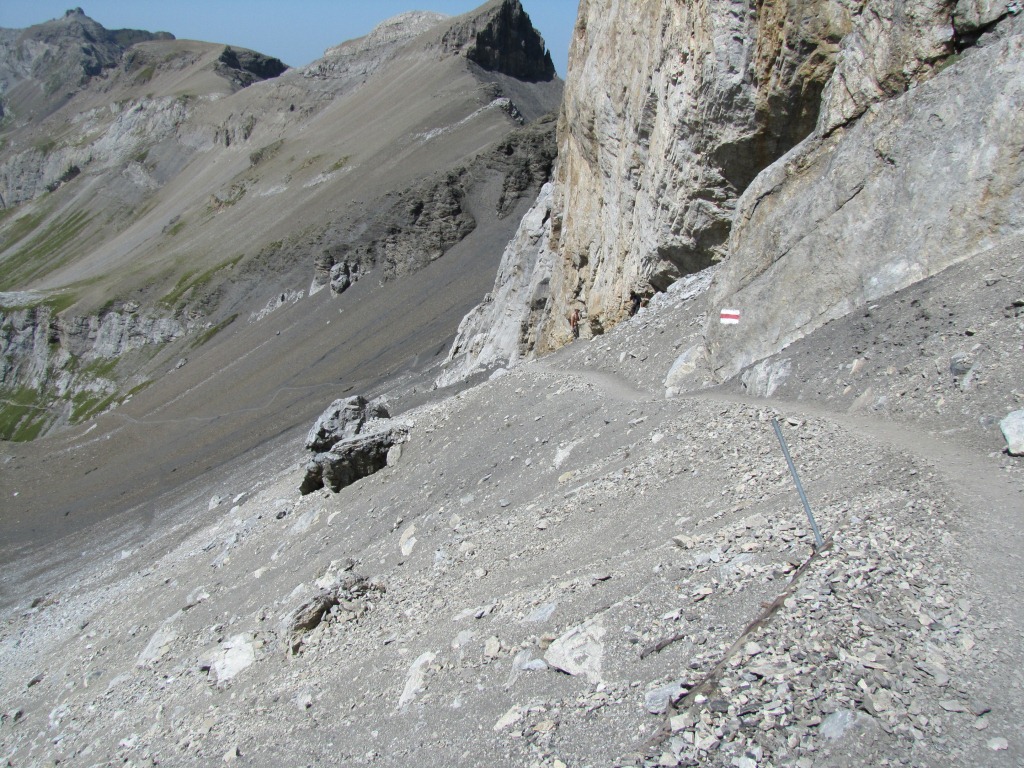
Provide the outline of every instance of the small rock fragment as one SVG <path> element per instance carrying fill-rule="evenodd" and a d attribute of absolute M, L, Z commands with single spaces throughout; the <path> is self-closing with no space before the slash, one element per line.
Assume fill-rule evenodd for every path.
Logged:
<path fill-rule="evenodd" d="M 411 665 L 403 691 L 398 702 L 398 708 L 405 708 L 413 702 L 418 694 L 424 690 L 425 686 L 426 667 L 436 659 L 436 654 L 432 652 L 424 652 Z"/>
<path fill-rule="evenodd" d="M 545 661 L 553 667 L 574 676 L 584 675 L 593 683 L 599 682 L 601 678 L 602 657 L 604 648 L 603 639 L 605 631 L 599 620 L 592 619 L 569 630 L 552 643 L 545 653 Z"/>
<path fill-rule="evenodd" d="M 484 657 L 488 659 L 497 658 L 501 650 L 501 643 L 498 637 L 493 635 L 485 641 L 484 650 Z"/>
<path fill-rule="evenodd" d="M 1016 456 L 1024 456 L 1024 410 L 1018 410 L 1010 413 L 1000 421 L 999 425 L 1007 444 L 1007 449 L 1010 454 Z"/>
<path fill-rule="evenodd" d="M 495 732 L 500 731 L 518 722 L 522 719 L 522 713 L 519 707 L 513 706 L 491 727 Z"/>

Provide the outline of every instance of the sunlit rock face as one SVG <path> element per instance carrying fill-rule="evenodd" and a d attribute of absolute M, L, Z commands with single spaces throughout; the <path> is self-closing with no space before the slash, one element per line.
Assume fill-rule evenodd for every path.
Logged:
<path fill-rule="evenodd" d="M 831 319 L 920 279 L 1019 229 L 1020 174 L 1013 154 L 1020 122 L 1004 111 L 1019 103 L 1020 16 L 975 3 L 873 1 L 862 7 L 834 0 L 761 3 L 721 0 L 697 4 L 585 1 L 581 4 L 558 129 L 559 152 L 544 239 L 503 276 L 528 274 L 544 291 L 504 291 L 498 283 L 490 296 L 531 303 L 531 328 L 518 334 L 518 348 L 503 352 L 478 334 L 471 345 L 484 352 L 469 371 L 556 349 L 574 339 L 569 318 L 578 310 L 582 338 L 602 333 L 629 316 L 632 295 L 649 296 L 683 276 L 724 260 L 711 292 L 715 304 L 743 309 L 745 319 L 738 327 L 720 328 L 715 314 L 706 325 L 707 359 L 718 377 L 727 377 Z M 503 311 L 506 316 L 526 317 L 525 306 Z M 549 262 L 550 275 L 534 271 Z"/>

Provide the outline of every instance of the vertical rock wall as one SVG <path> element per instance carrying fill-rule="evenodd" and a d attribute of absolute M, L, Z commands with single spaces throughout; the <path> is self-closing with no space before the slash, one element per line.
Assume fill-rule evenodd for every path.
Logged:
<path fill-rule="evenodd" d="M 711 288 L 711 306 L 741 309 L 741 324 L 722 327 L 715 316 L 705 332 L 710 365 L 718 379 L 727 378 L 828 322 L 990 248 L 1002 240 L 1024 232 L 1024 124 L 1019 115 L 1024 96 L 1024 17 L 932 78 L 896 97 L 877 101 L 841 129 L 811 139 L 759 177 L 741 200 L 730 242 L 730 257 Z"/>
<path fill-rule="evenodd" d="M 727 376 L 852 308 L 925 277 L 1020 227 L 1020 120 L 1012 114 L 1022 104 L 1018 6 L 970 0 L 868 0 L 862 4 L 839 0 L 707 0 L 693 3 L 587 0 L 581 1 L 559 126 L 559 154 L 549 222 L 550 289 L 536 329 L 508 356 L 479 338 L 480 365 L 553 349 L 572 340 L 567 316 L 580 309 L 583 336 L 600 333 L 627 317 L 630 291 L 650 295 L 685 274 L 727 258 L 712 287 L 712 302 L 742 308 L 745 322 L 723 329 L 709 322 L 706 351 L 718 376 Z"/>
<path fill-rule="evenodd" d="M 565 315 L 579 307 L 584 319 L 584 333 L 599 333 L 626 317 L 631 289 L 647 295 L 723 257 L 737 199 L 757 173 L 810 133 L 817 122 L 821 95 L 835 64 L 839 41 L 852 22 L 842 6 L 823 11 L 823 2 L 771 2 L 760 5 L 744 0 L 715 0 L 699 3 L 652 3 L 587 0 L 581 4 L 563 105 L 554 214 L 559 231 L 552 285 L 552 311 L 542 335 L 541 351 L 561 345 L 570 339 Z"/>

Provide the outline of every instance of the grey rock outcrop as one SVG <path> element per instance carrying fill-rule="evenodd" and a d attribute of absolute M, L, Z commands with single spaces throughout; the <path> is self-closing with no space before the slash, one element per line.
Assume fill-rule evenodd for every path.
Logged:
<path fill-rule="evenodd" d="M 513 365 L 530 354 L 535 345 L 535 332 L 548 298 L 548 288 L 553 256 L 548 247 L 550 235 L 552 188 L 550 183 L 544 186 L 534 205 L 523 219 L 515 237 L 504 251 L 493 291 L 462 320 L 454 342 L 444 363 L 444 372 L 435 380 L 438 387 L 448 386 L 488 367 L 500 365 Z"/>
<path fill-rule="evenodd" d="M 318 452 L 330 450 L 337 442 L 357 436 L 369 420 L 391 418 L 385 401 L 378 399 L 369 402 L 362 396 L 354 396 L 349 398 L 336 400 L 320 415 L 308 434 L 305 446 L 307 450 Z"/>
<path fill-rule="evenodd" d="M 1019 3 L 1007 2 L 1003 0 L 959 0 L 954 11 L 953 18 L 955 29 L 958 35 L 967 38 L 976 36 L 989 27 L 1011 14 L 1020 13 L 1022 9 Z"/>
<path fill-rule="evenodd" d="M 933 78 L 898 97 L 870 107 L 859 121 L 832 135 L 810 139 L 759 177 L 740 203 L 730 243 L 730 257 L 711 290 L 712 306 L 741 308 L 744 320 L 738 325 L 722 326 L 713 317 L 706 331 L 711 364 L 718 378 L 727 378 L 823 324 L 993 246 L 1002 238 L 1024 230 L 1024 192 L 1016 150 L 1024 140 L 1024 131 L 1015 108 L 1024 98 L 1024 35 L 1018 23 L 1007 36 L 975 49 Z"/>
<path fill-rule="evenodd" d="M 287 68 L 279 59 L 245 49 L 235 49 L 231 47 L 226 47 L 218 59 L 217 71 L 237 81 L 240 85 L 247 86 L 259 81 L 279 77 Z"/>
<path fill-rule="evenodd" d="M 368 401 L 360 395 L 334 401 L 317 420 L 307 437 L 306 446 L 314 455 L 305 465 L 305 476 L 300 486 L 300 492 L 304 495 L 325 487 L 335 492 L 387 466 L 388 454 L 392 447 L 404 440 L 408 432 L 404 425 L 394 423 L 389 417 L 386 404 L 380 400 Z"/>
<path fill-rule="evenodd" d="M 548 117 L 512 130 L 507 137 L 468 164 L 406 190 L 385 207 L 375 210 L 357 226 L 340 231 L 328 230 L 319 238 L 323 248 L 314 259 L 314 273 L 311 289 L 313 293 L 329 285 L 333 294 L 340 294 L 373 269 L 380 267 L 380 280 L 387 281 L 413 273 L 441 257 L 478 227 L 469 202 L 489 183 L 501 185 L 493 211 L 498 218 L 506 218 L 522 199 L 532 197 L 550 177 L 556 154 L 554 118 Z M 506 109 L 509 101 L 498 96 L 483 109 Z"/>
<path fill-rule="evenodd" d="M 680 9 L 667 3 L 617 3 L 589 0 L 582 3 L 559 126 L 559 157 L 552 194 L 549 235 L 503 269 L 482 311 L 521 319 L 537 296 L 501 285 L 520 272 L 547 286 L 542 309 L 531 308 L 533 328 L 510 347 L 505 323 L 479 333 L 469 317 L 455 346 L 504 350 L 497 355 L 512 360 L 557 348 L 574 339 L 568 317 L 579 308 L 582 338 L 601 334 L 628 317 L 632 290 L 645 297 L 682 277 L 725 259 L 709 295 L 714 308 L 741 308 L 743 323 L 721 327 L 713 310 L 705 328 L 706 346 L 690 355 L 694 370 L 709 363 L 718 378 L 728 377 L 826 322 L 984 249 L 1021 229 L 1021 180 L 1014 148 L 1022 143 L 1014 105 L 1020 104 L 1020 19 L 1006 5 L 899 3 L 877 0 L 862 14 L 831 0 L 760 7 L 738 0 Z M 532 275 L 535 265 L 542 250 L 550 256 L 550 275 Z M 515 306 L 487 308 L 497 295 Z"/>

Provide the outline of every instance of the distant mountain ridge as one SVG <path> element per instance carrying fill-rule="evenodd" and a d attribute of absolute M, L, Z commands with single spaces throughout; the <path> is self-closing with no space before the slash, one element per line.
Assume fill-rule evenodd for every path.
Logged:
<path fill-rule="evenodd" d="M 0 28 L 0 118 L 28 119 L 30 113 L 36 120 L 60 107 L 92 78 L 119 64 L 125 51 L 137 43 L 152 40 L 174 40 L 174 36 L 167 32 L 151 32 L 130 29 L 108 30 L 92 19 L 79 7 L 67 11 L 63 17 L 32 26 L 23 30 Z"/>
<path fill-rule="evenodd" d="M 556 111 L 562 91 L 542 41 L 517 1 L 497 0 L 459 18 L 413 12 L 385 22 L 367 36 L 329 49 L 321 60 L 298 70 L 246 49 L 140 33 L 131 48 L 104 47 L 103 66 L 48 112 L 26 111 L 14 92 L 42 91 L 36 79 L 25 79 L 3 97 L 13 108 L 0 130 L 0 306 L 0 435 L 25 439 L 69 423 L 77 423 L 133 398 L 174 369 L 176 378 L 187 379 L 178 361 L 190 360 L 247 326 L 293 307 L 313 325 L 332 296 L 365 294 L 386 283 L 403 281 L 454 251 L 475 262 L 457 268 L 458 285 L 415 305 L 428 315 L 406 331 L 431 334 L 430 347 L 453 332 L 461 315 L 483 294 L 503 245 L 552 169 L 555 121 L 539 119 Z M 110 40 L 112 35 L 77 11 L 33 31 L 73 47 L 86 38 Z M 313 362 L 349 353 L 311 330 L 304 343 Z M 354 367 L 373 378 L 393 364 L 366 349 L 380 367 Z M 398 338 L 390 347 L 398 359 L 418 357 Z M 447 285 L 454 280 L 443 265 L 431 271 Z M 23 30 L 11 39 L 36 39 Z"/>

